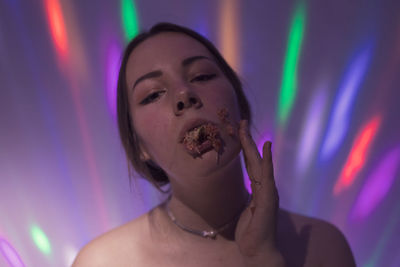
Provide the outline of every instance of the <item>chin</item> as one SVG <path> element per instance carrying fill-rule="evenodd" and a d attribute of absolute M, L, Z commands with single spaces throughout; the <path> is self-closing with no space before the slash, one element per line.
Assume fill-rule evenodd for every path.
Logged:
<path fill-rule="evenodd" d="M 225 146 L 219 154 L 216 150 L 211 150 L 195 158 L 191 158 L 190 162 L 186 166 L 187 169 L 190 169 L 190 173 L 185 175 L 192 175 L 196 173 L 199 176 L 206 176 L 211 174 L 225 167 L 230 164 L 236 163 L 238 159 L 240 163 L 240 155 L 241 148 L 239 143 L 235 142 L 228 145 L 230 146 Z"/>

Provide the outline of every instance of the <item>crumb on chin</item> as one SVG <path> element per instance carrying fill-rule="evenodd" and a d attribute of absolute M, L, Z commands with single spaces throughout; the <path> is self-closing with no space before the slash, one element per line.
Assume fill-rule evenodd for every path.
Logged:
<path fill-rule="evenodd" d="M 228 110 L 226 108 L 222 108 L 218 110 L 217 114 L 220 119 L 223 123 L 227 123 L 228 122 L 229 114 Z"/>
<path fill-rule="evenodd" d="M 232 123 L 229 119 L 229 114 L 228 110 L 224 107 L 225 108 L 220 108 L 217 113 L 217 114 L 219 118 L 225 126 L 227 131 L 228 135 L 232 137 L 235 136 L 235 132 L 234 127 Z"/>
<path fill-rule="evenodd" d="M 234 136 L 235 132 L 233 127 L 230 123 L 226 128 L 227 128 L 228 135 L 233 136 Z"/>

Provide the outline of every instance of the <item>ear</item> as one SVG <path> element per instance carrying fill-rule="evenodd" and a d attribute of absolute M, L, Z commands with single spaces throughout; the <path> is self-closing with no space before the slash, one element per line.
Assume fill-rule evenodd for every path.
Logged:
<path fill-rule="evenodd" d="M 142 144 L 139 144 L 140 154 L 140 159 L 145 162 L 150 160 L 151 158 L 149 154 L 143 146 Z"/>
<path fill-rule="evenodd" d="M 143 150 L 140 154 L 140 159 L 145 162 L 151 159 L 148 153 L 144 151 Z"/>

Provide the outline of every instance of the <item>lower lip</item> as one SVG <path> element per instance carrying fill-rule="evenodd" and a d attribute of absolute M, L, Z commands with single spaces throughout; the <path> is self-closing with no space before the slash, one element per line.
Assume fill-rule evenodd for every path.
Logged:
<path fill-rule="evenodd" d="M 198 145 L 197 150 L 192 150 L 186 149 L 193 157 L 197 157 L 200 156 L 205 153 L 211 150 L 213 150 L 213 147 L 211 141 L 208 140 L 204 142 L 199 146 Z"/>
<path fill-rule="evenodd" d="M 199 149 L 200 153 L 203 153 L 211 149 L 213 149 L 213 147 L 211 143 L 212 142 L 208 140 L 204 142 L 199 146 Z"/>

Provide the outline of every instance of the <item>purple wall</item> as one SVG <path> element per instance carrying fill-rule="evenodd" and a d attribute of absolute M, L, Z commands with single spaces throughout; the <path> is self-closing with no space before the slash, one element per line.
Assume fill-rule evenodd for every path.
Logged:
<path fill-rule="evenodd" d="M 358 266 L 400 266 L 400 245 L 397 238 L 400 234 L 400 122 L 399 118 L 400 80 L 400 1 L 371 0 L 285 1 L 233 1 L 136 0 L 135 4 L 140 28 L 148 29 L 155 22 L 168 21 L 191 27 L 210 38 L 234 66 L 243 79 L 246 93 L 254 111 L 254 136 L 260 144 L 265 138 L 273 141 L 276 176 L 282 206 L 290 210 L 324 219 L 337 225 L 345 234 L 353 250 Z M 119 141 L 115 119 L 115 83 L 120 53 L 126 43 L 121 1 L 44 1 L 0 0 L 0 266 L 6 266 L 13 251 L 21 257 L 10 266 L 37 266 L 69 266 L 80 248 L 91 239 L 142 214 L 161 201 L 162 197 L 149 185 L 141 180 L 130 190 L 125 158 Z M 58 38 L 52 32 L 57 17 L 61 24 Z M 288 103 L 285 120 L 281 118 L 282 103 Z M 292 98 L 281 97 L 285 89 L 292 93 Z M 301 40 L 289 35 L 297 29 Z M 41 236 L 44 243 L 37 245 Z"/>

